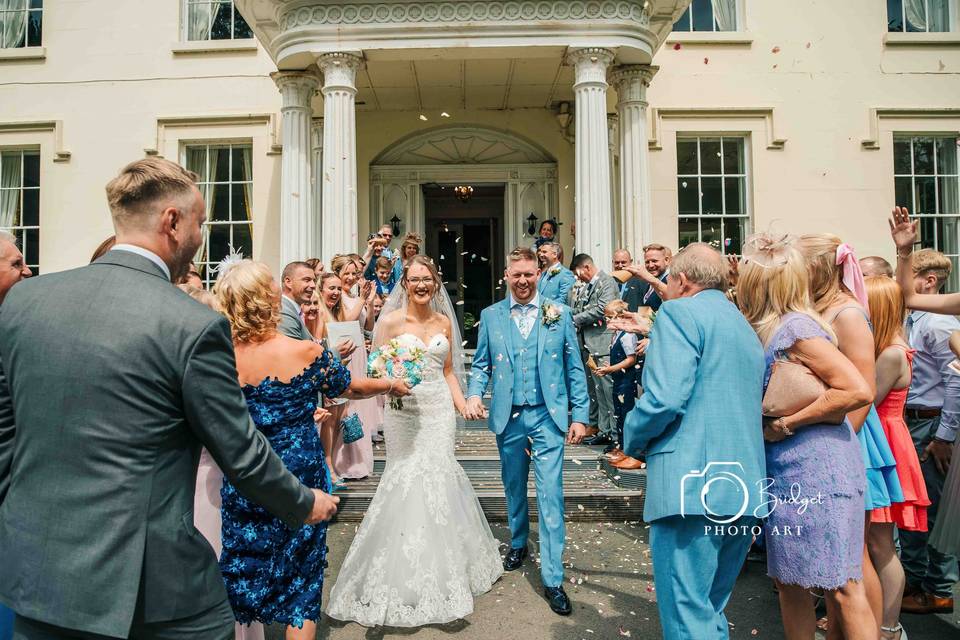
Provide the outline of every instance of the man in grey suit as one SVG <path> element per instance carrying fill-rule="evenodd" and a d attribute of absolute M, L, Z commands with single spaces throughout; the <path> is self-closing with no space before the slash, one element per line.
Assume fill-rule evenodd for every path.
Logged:
<path fill-rule="evenodd" d="M 300 306 L 308 303 L 316 289 L 316 276 L 312 267 L 305 262 L 296 261 L 288 264 L 283 270 L 281 280 L 281 309 L 280 322 L 278 328 L 279 332 L 293 339 L 311 340 L 315 337 L 311 335 L 304 322 Z"/>
<path fill-rule="evenodd" d="M 612 380 L 610 376 L 597 377 L 589 366 L 591 358 L 596 367 L 608 366 L 613 332 L 606 324 L 604 310 L 608 303 L 618 298 L 617 286 L 613 277 L 599 269 L 588 254 L 579 254 L 573 258 L 571 269 L 584 286 L 575 302 L 573 320 L 580 335 L 583 356 L 588 372 L 587 379 L 591 402 L 591 422 L 597 426 L 599 431 L 595 436 L 585 439 L 584 444 L 605 445 L 609 451 L 614 447 L 616 421 L 614 413 Z"/>
<path fill-rule="evenodd" d="M 106 188 L 118 245 L 89 266 L 25 281 L 9 292 L 0 313 L 0 600 L 16 611 L 15 636 L 18 640 L 73 638 L 199 638 L 221 640 L 233 637 L 233 618 L 214 552 L 192 524 L 195 481 L 201 446 L 205 446 L 226 475 L 248 498 L 263 505 L 290 527 L 327 520 L 335 513 L 337 499 L 303 485 L 286 469 L 265 438 L 252 425 L 238 382 L 228 320 L 194 301 L 170 283 L 183 275 L 200 244 L 205 210 L 195 175 L 166 160 L 150 158 L 131 163 Z"/>

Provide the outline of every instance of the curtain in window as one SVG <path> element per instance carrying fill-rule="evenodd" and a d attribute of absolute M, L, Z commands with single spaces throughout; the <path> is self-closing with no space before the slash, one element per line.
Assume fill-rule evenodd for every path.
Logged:
<path fill-rule="evenodd" d="M 207 2 L 197 3 L 188 2 L 187 8 L 188 34 L 188 40 L 193 41 L 202 41 L 209 40 L 211 35 L 211 21 L 213 9 L 213 5 Z"/>
<path fill-rule="evenodd" d="M 927 21 L 926 0 L 903 0 L 907 20 L 910 26 L 914 29 L 923 32 L 927 31 Z"/>
<path fill-rule="evenodd" d="M 211 181 L 215 178 L 219 155 L 214 152 L 209 153 L 206 147 L 187 147 L 187 169 L 198 174 L 200 183 Z M 204 198 L 206 218 L 209 224 L 212 214 L 215 197 L 214 185 L 206 184 L 201 187 L 201 191 Z M 196 255 L 195 261 L 203 263 L 208 262 L 207 253 L 207 247 L 209 235 L 209 227 L 207 223 L 203 231 L 203 242 Z"/>
<path fill-rule="evenodd" d="M 928 31 L 933 32 L 945 32 L 950 31 L 950 15 L 949 0 L 928 0 Z"/>
<path fill-rule="evenodd" d="M 19 208 L 21 179 L 21 153 L 16 153 L 0 154 L 0 228 L 7 228 L 17 226 L 19 222 L 17 214 Z"/>
<path fill-rule="evenodd" d="M 736 31 L 736 0 L 712 0 L 713 13 L 717 26 L 718 31 Z"/>
<path fill-rule="evenodd" d="M 252 219 L 251 213 L 252 209 L 252 189 L 253 185 L 252 164 L 252 147 L 242 147 L 243 179 L 249 182 L 244 183 L 245 216 L 245 220 L 249 223 Z"/>
<path fill-rule="evenodd" d="M 25 28 L 27 20 L 27 0 L 0 0 L 0 48 L 9 48 L 18 47 L 25 36 Z"/>

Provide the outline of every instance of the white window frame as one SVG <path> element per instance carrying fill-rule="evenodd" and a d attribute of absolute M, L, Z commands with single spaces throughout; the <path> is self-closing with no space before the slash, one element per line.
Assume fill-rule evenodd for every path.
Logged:
<path fill-rule="evenodd" d="M 5 51 L 28 49 L 35 49 L 43 46 L 43 6 L 35 7 L 31 6 L 32 3 L 28 1 L 25 9 L 5 11 L 0 11 L 0 13 L 27 13 L 22 35 L 24 44 L 22 46 L 8 47 L 0 47 L 0 50 Z M 36 13 L 40 14 L 40 42 L 32 45 L 28 43 L 30 20 L 30 13 Z"/>
<path fill-rule="evenodd" d="M 5 147 L 0 149 L 1 154 L 20 153 L 20 185 L 14 189 L 4 189 L 0 187 L 0 191 L 15 190 L 19 191 L 20 224 L 9 226 L 0 226 L 0 230 L 9 232 L 15 235 L 19 232 L 36 231 L 38 240 L 38 255 L 34 256 L 28 255 L 28 249 L 24 240 L 20 240 L 20 249 L 24 256 L 24 262 L 35 274 L 39 273 L 39 253 L 41 226 L 40 221 L 41 214 L 40 209 L 41 184 L 38 175 L 38 185 L 34 187 L 25 187 L 24 182 L 25 177 L 24 166 L 24 157 L 30 155 L 40 157 L 40 149 L 36 147 Z M 37 225 L 23 225 L 24 191 L 37 191 L 38 210 L 37 215 Z M 2 178 L 0 178 L 0 186 L 2 184 Z M 2 164 L 0 164 L 0 170 L 2 170 Z M 25 232 L 21 237 L 25 238 Z"/>
<path fill-rule="evenodd" d="M 889 31 L 889 13 L 887 13 L 887 33 L 905 34 L 916 36 L 920 34 L 953 33 L 957 31 L 957 0 L 943 0 L 947 5 L 948 14 L 947 23 L 948 28 L 944 31 L 930 31 L 929 28 L 925 31 L 907 31 L 906 0 L 901 0 L 901 19 L 902 29 L 898 31 Z M 923 0 L 925 4 L 926 15 L 929 16 L 929 3 L 936 0 Z"/>
<path fill-rule="evenodd" d="M 233 220 L 232 207 L 233 188 L 227 188 L 229 201 L 228 207 L 231 212 L 231 220 L 213 220 L 212 215 L 203 223 L 203 244 L 194 260 L 195 264 L 202 269 L 202 278 L 205 286 L 210 287 L 217 279 L 210 269 L 227 256 L 209 256 L 210 229 L 215 226 L 225 226 L 232 227 L 247 224 L 250 230 L 250 251 L 243 251 L 245 258 L 252 258 L 254 237 L 253 210 L 254 187 L 253 144 L 250 140 L 227 140 L 182 141 L 181 165 L 188 167 L 188 151 L 192 149 L 205 148 L 206 152 L 205 158 L 208 181 L 202 175 L 197 184 L 203 194 L 207 194 L 212 192 L 216 185 L 250 185 L 249 206 L 252 213 L 247 221 Z M 228 181 L 216 181 L 209 171 L 211 149 L 216 150 L 227 147 L 230 151 L 229 156 L 232 162 L 234 148 L 243 147 L 250 149 L 251 157 L 250 175 L 243 181 L 233 181 L 232 171 L 228 168 Z M 239 250 L 233 243 L 233 230 L 230 229 L 230 245 Z"/>
<path fill-rule="evenodd" d="M 226 4 L 225 0 L 181 0 L 181 41 L 185 43 L 224 43 L 237 42 L 241 43 L 253 41 L 256 37 L 244 38 L 234 38 L 233 34 L 235 26 L 236 17 L 239 13 L 236 7 L 236 3 L 231 0 L 232 11 L 231 22 L 231 37 L 228 39 L 221 39 L 215 40 L 209 37 L 202 40 L 189 40 L 189 17 L 190 13 L 189 9 L 190 5 L 203 4 Z M 247 23 L 250 27 L 252 33 L 252 25 Z M 212 20 L 215 15 L 211 15 Z"/>
<path fill-rule="evenodd" d="M 684 31 L 676 31 L 672 29 L 673 33 L 692 34 L 714 34 L 735 33 L 743 31 L 744 19 L 744 5 L 743 0 L 735 0 L 735 8 L 736 22 L 734 30 L 718 30 L 715 15 L 713 21 L 713 28 L 710 30 L 694 30 L 692 23 L 692 13 L 689 14 L 690 28 Z M 692 10 L 693 2 L 691 1 L 684 13 L 687 13 L 688 10 Z M 712 6 L 713 0 L 709 0 Z"/>
<path fill-rule="evenodd" d="M 691 132 L 676 132 L 675 148 L 682 142 L 694 140 L 697 142 L 697 174 L 680 174 L 677 166 L 675 169 L 678 188 L 680 179 L 697 179 L 698 192 L 703 193 L 700 181 L 703 177 L 721 178 L 721 200 L 723 211 L 720 215 L 703 214 L 703 202 L 702 195 L 698 195 L 698 214 L 681 213 L 679 209 L 679 190 L 677 194 L 677 245 L 680 249 L 679 219 L 694 218 L 698 220 L 698 241 L 703 241 L 702 220 L 719 220 L 721 224 L 720 238 L 724 239 L 726 235 L 723 231 L 726 219 L 743 219 L 744 223 L 742 232 L 741 245 L 752 232 L 753 213 L 752 208 L 752 172 L 750 134 L 726 132 L 703 133 Z M 723 139 L 735 139 L 739 142 L 744 173 L 727 174 L 722 159 L 720 164 L 721 174 L 702 174 L 702 154 L 700 140 L 706 138 L 719 138 L 723 149 Z M 726 214 L 726 191 L 725 178 L 743 178 L 743 214 Z M 739 253 L 728 252 L 722 239 L 721 246 L 716 248 L 724 255 L 739 256 Z"/>
<path fill-rule="evenodd" d="M 896 153 L 896 143 L 906 140 L 910 140 L 910 163 L 911 169 L 909 174 L 897 173 L 894 168 L 894 178 L 909 178 L 911 182 L 911 193 L 910 202 L 897 202 L 897 206 L 906 206 L 913 217 L 920 222 L 918 228 L 921 234 L 920 240 L 923 244 L 922 229 L 924 220 L 953 219 L 957 227 L 958 236 L 955 240 L 956 251 L 949 253 L 944 251 L 936 226 L 934 226 L 933 248 L 943 253 L 952 260 L 954 267 L 948 280 L 947 290 L 953 292 L 960 290 L 960 228 L 960 209 L 955 213 L 944 213 L 940 211 L 940 183 L 938 178 L 952 178 L 957 181 L 956 190 L 960 191 L 960 136 L 953 134 L 921 133 L 898 133 L 894 135 L 893 155 Z M 934 169 L 932 174 L 916 174 L 914 145 L 918 139 L 944 139 L 954 141 L 951 147 L 957 155 L 955 162 L 957 173 L 940 173 L 939 158 L 934 143 Z M 916 181 L 917 177 L 926 178 L 933 178 L 934 190 L 934 204 L 935 208 L 934 212 L 920 211 L 917 205 Z M 896 167 L 895 155 L 893 166 Z"/>

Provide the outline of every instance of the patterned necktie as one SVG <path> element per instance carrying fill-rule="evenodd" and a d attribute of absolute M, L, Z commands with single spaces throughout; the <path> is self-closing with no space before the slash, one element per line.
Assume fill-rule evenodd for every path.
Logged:
<path fill-rule="evenodd" d="M 531 304 L 522 304 L 516 303 L 511 309 L 511 316 L 522 336 L 526 340 L 532 330 L 534 324 L 536 308 Z"/>

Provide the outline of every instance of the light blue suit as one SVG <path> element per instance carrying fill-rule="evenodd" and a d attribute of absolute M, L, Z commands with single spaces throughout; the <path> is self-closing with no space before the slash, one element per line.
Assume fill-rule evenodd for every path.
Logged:
<path fill-rule="evenodd" d="M 543 298 L 559 301 L 564 304 L 569 304 L 569 294 L 575 284 L 576 278 L 573 272 L 558 263 L 560 270 L 556 275 L 551 275 L 548 270 L 542 274 L 537 284 L 538 293 Z"/>
<path fill-rule="evenodd" d="M 694 296 L 665 302 L 656 316 L 642 377 L 643 393 L 627 416 L 624 429 L 625 451 L 632 456 L 647 455 L 647 485 L 644 519 L 651 523 L 650 536 L 661 621 L 665 638 L 728 638 L 728 626 L 723 612 L 752 539 L 749 529 L 767 512 L 760 494 L 766 473 L 761 410 L 765 358 L 759 338 L 734 305 L 718 290 L 706 290 Z M 739 534 L 729 534 L 730 526 L 739 527 Z"/>
<path fill-rule="evenodd" d="M 562 478 L 564 441 L 571 417 L 574 422 L 586 423 L 589 416 L 589 404 L 583 367 L 570 309 L 558 303 L 560 319 L 549 325 L 544 324 L 542 307 L 544 299 L 538 296 L 535 324 L 528 340 L 524 341 L 511 316 L 511 297 L 485 309 L 481 314 L 478 342 L 472 365 L 467 397 L 481 396 L 492 381 L 493 395 L 488 427 L 496 434 L 501 461 L 501 471 L 507 499 L 513 548 L 526 548 L 529 529 L 527 493 L 530 459 L 534 460 L 540 535 L 541 575 L 544 586 L 555 587 L 563 583 L 562 555 L 565 536 Z M 536 343 L 536 358 L 531 358 L 522 345 Z M 515 392 L 516 380 L 522 380 L 529 389 Z"/>

